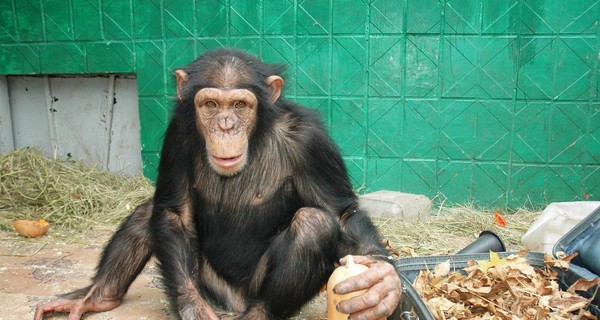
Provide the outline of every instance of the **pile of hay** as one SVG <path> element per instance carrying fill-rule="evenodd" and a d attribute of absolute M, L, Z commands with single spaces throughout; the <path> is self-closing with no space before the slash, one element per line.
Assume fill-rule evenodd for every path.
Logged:
<path fill-rule="evenodd" d="M 45 219 L 55 227 L 82 230 L 88 230 L 99 225 L 116 224 L 134 208 L 152 195 L 153 188 L 149 181 L 143 177 L 127 177 L 96 168 L 91 168 L 69 159 L 49 160 L 36 149 L 25 148 L 0 156 L 0 228 L 4 230 L 12 230 L 12 222 L 16 219 Z"/>
<path fill-rule="evenodd" d="M 535 219 L 539 216 L 540 212 L 535 212 L 520 210 L 502 215 L 506 221 L 506 226 L 500 227 L 495 222 L 494 211 L 486 211 L 477 209 L 472 206 L 455 206 L 435 209 L 435 213 L 430 217 L 417 221 L 409 222 L 398 219 L 391 219 L 377 218 L 374 222 L 378 227 L 383 238 L 389 240 L 391 247 L 399 251 L 402 257 L 409 257 L 413 251 L 419 255 L 452 254 L 465 247 L 476 239 L 482 231 L 487 230 L 494 232 L 502 239 L 508 250 L 519 250 L 523 248 L 521 238 Z"/>

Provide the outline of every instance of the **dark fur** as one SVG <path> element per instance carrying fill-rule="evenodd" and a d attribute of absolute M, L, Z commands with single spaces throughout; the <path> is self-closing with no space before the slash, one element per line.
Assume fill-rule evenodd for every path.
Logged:
<path fill-rule="evenodd" d="M 160 163 L 153 208 L 149 205 L 138 211 L 124 223 L 104 252 L 95 280 L 95 290 L 112 293 L 104 297 L 120 299 L 148 259 L 150 246 L 160 265 L 168 296 L 182 317 L 198 317 L 197 307 L 204 298 L 245 313 L 247 318 L 267 318 L 278 319 L 291 315 L 312 297 L 326 281 L 338 259 L 347 254 L 385 254 L 374 227 L 369 219 L 359 210 L 340 152 L 327 134 L 317 114 L 313 111 L 281 98 L 274 104 L 269 102 L 270 92 L 264 83 L 266 77 L 283 73 L 282 66 L 265 64 L 256 58 L 236 50 L 220 49 L 203 55 L 184 69 L 189 76 L 166 133 Z M 248 163 L 242 171 L 231 177 L 219 176 L 207 163 L 205 144 L 195 125 L 194 94 L 203 87 L 230 86 L 252 90 L 259 102 L 257 127 L 251 136 Z M 152 214 L 150 221 L 146 218 L 150 209 Z M 148 227 L 152 236 L 146 237 Z"/>

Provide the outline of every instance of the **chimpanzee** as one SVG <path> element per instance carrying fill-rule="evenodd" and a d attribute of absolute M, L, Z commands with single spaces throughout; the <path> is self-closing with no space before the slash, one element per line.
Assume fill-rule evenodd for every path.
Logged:
<path fill-rule="evenodd" d="M 35 319 L 39 320 L 48 312 L 69 312 L 69 319 L 79 319 L 84 312 L 109 310 L 119 305 L 129 287 L 153 254 L 157 258 L 167 294 L 173 307 L 182 319 L 219 319 L 209 303 L 240 313 L 238 319 L 281 319 L 291 315 L 316 294 L 326 281 L 338 260 L 348 254 L 358 255 L 355 260 L 370 267 L 369 271 L 339 284 L 335 289 L 340 294 L 369 288 L 364 295 L 339 303 L 338 308 L 355 319 L 377 319 L 389 316 L 398 304 L 401 294 L 399 277 L 392 265 L 381 257 L 387 254 L 370 219 L 359 208 L 341 156 L 315 112 L 281 97 L 283 66 L 264 63 L 256 57 L 232 48 L 220 48 L 206 53 L 184 68 L 175 71 L 177 90 L 176 106 L 165 134 L 153 199 L 135 210 L 122 224 L 104 250 L 92 285 L 65 295 L 58 300 L 37 306 Z"/>

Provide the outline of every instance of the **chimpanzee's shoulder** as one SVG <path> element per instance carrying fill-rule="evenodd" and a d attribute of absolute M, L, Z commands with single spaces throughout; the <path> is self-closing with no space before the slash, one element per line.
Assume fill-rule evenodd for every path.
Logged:
<path fill-rule="evenodd" d="M 323 115 L 316 110 L 308 108 L 293 102 L 284 101 L 280 106 L 282 116 L 275 126 L 276 136 L 280 137 L 283 145 L 285 149 L 296 150 L 302 150 L 306 153 L 312 154 L 337 153 L 337 147 L 331 139 L 323 122 Z M 295 150 L 294 154 L 304 157 L 303 153 Z"/>
<path fill-rule="evenodd" d="M 307 125 L 314 125 L 319 127 L 323 127 L 323 122 L 324 116 L 318 110 L 304 106 L 295 102 L 287 100 L 284 100 L 282 104 L 282 108 L 286 116 L 293 118 L 298 122 Z"/>

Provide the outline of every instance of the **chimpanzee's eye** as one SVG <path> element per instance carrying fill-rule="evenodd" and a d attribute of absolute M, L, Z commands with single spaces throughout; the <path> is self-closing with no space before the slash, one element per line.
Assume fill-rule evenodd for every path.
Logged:
<path fill-rule="evenodd" d="M 217 103 L 216 102 L 212 100 L 207 100 L 209 101 L 206 101 L 204 105 L 205 105 L 205 107 L 209 108 L 213 109 L 211 108 L 215 108 L 217 107 Z"/>
<path fill-rule="evenodd" d="M 235 102 L 234 106 L 236 107 L 234 108 L 239 108 L 239 109 L 247 107 L 247 106 L 246 102 L 242 101 L 238 101 L 236 102 Z"/>

